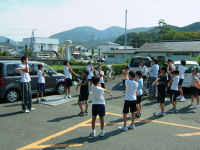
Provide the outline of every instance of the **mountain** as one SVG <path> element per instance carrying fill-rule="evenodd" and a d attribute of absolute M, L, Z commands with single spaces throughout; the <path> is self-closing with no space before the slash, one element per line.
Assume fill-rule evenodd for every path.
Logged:
<path fill-rule="evenodd" d="M 4 36 L 0 36 L 0 42 L 5 42 L 9 39 L 9 41 L 12 45 L 16 45 L 16 42 L 13 40 L 8 38 Z"/>
<path fill-rule="evenodd" d="M 71 30 L 69 30 L 55 34 L 50 36 L 52 38 L 57 38 L 61 41 L 59 42 L 62 43 L 66 40 L 72 40 L 74 44 L 75 43 L 78 42 L 90 44 L 92 43 L 95 44 L 101 43 L 107 41 L 113 41 L 118 37 L 123 34 L 124 34 L 125 30 L 125 29 L 121 27 L 115 26 L 110 27 L 104 30 L 98 30 L 94 28 L 87 26 L 83 26 L 85 27 L 78 27 Z M 141 27 L 143 28 L 138 28 L 128 29 L 127 32 L 145 32 L 150 30 L 154 28 L 155 27 Z"/>

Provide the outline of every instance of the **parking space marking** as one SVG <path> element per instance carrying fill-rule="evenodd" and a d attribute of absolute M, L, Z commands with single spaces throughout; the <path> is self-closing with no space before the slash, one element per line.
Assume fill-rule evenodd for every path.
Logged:
<path fill-rule="evenodd" d="M 181 134 L 176 134 L 176 136 L 185 137 L 195 136 L 200 135 L 200 132 L 193 132 L 195 133 L 191 133 Z"/>
<path fill-rule="evenodd" d="M 57 148 L 74 147 L 79 147 L 84 145 L 83 143 L 69 144 L 59 144 L 45 145 L 41 145 L 41 144 L 51 140 L 57 137 L 72 131 L 80 127 L 87 127 L 91 126 L 91 119 L 89 119 L 87 120 L 82 122 L 64 130 L 51 135 L 42 139 L 25 146 L 21 148 L 17 149 L 18 150 L 23 150 L 36 149 L 53 148 Z M 146 119 L 142 118 L 140 118 L 139 121 L 135 121 L 136 123 L 140 123 L 145 122 L 143 123 L 150 122 L 167 125 L 179 127 L 182 127 L 191 129 L 195 129 L 200 130 L 200 127 L 196 127 L 188 125 L 174 123 L 162 121 Z M 200 135 L 200 132 L 193 132 L 195 133 L 177 134 L 174 135 L 181 137 L 186 137 Z M 115 113 L 107 112 L 106 115 L 109 115 L 122 117 L 124 115 Z M 122 124 L 124 123 L 122 122 L 108 122 L 110 123 L 105 123 L 105 125 Z M 96 125 L 100 125 L 98 122 Z"/>

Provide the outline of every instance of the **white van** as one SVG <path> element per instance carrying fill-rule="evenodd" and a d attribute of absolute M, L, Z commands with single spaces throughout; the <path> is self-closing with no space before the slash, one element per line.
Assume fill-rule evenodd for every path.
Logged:
<path fill-rule="evenodd" d="M 134 57 L 130 60 L 128 67 L 129 65 L 129 70 L 134 71 L 135 72 L 139 70 L 139 67 L 142 61 L 144 61 L 146 66 L 147 66 L 148 69 L 150 67 L 150 63 L 152 59 L 149 57 L 140 56 L 136 56 Z"/>
<path fill-rule="evenodd" d="M 192 77 L 192 70 L 193 66 L 197 66 L 199 69 L 199 66 L 198 62 L 194 61 L 186 61 L 186 67 L 185 65 L 186 69 L 184 76 L 184 80 L 182 86 L 182 87 L 186 88 L 190 88 L 191 87 Z M 175 61 L 174 64 L 176 68 L 177 70 L 178 68 L 178 67 L 181 63 L 181 61 Z"/>

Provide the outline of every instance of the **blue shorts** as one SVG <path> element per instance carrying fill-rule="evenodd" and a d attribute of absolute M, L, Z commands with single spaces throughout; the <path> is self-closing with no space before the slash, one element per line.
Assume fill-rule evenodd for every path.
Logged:
<path fill-rule="evenodd" d="M 92 116 L 96 116 L 99 115 L 99 117 L 104 117 L 105 115 L 105 111 L 106 113 L 105 109 L 105 105 L 103 104 L 93 104 L 92 107 Z"/>
<path fill-rule="evenodd" d="M 38 92 L 45 92 L 45 84 L 43 83 L 38 83 Z"/>
<path fill-rule="evenodd" d="M 185 79 L 180 79 L 178 85 L 182 85 L 182 84 L 184 80 Z"/>

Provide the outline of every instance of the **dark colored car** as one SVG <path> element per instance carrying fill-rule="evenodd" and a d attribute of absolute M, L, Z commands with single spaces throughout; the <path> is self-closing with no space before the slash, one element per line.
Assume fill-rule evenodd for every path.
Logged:
<path fill-rule="evenodd" d="M 9 102 L 13 102 L 19 100 L 21 96 L 20 81 L 21 77 L 19 72 L 15 72 L 15 70 L 19 65 L 22 62 L 18 61 L 12 61 L 14 60 L 5 61 L 1 61 L 0 59 L 0 99 L 5 99 Z M 43 63 L 42 63 L 44 66 L 43 68 L 45 72 L 49 75 L 49 77 L 45 77 L 45 93 L 50 92 L 56 92 L 59 94 L 63 94 L 64 92 L 64 75 L 56 72 L 50 67 L 47 65 Z M 34 94 L 38 93 L 37 92 L 38 75 L 37 77 L 38 64 L 42 64 L 40 63 L 42 62 L 33 61 L 29 61 L 29 71 L 31 78 L 31 83 L 32 93 Z"/>

